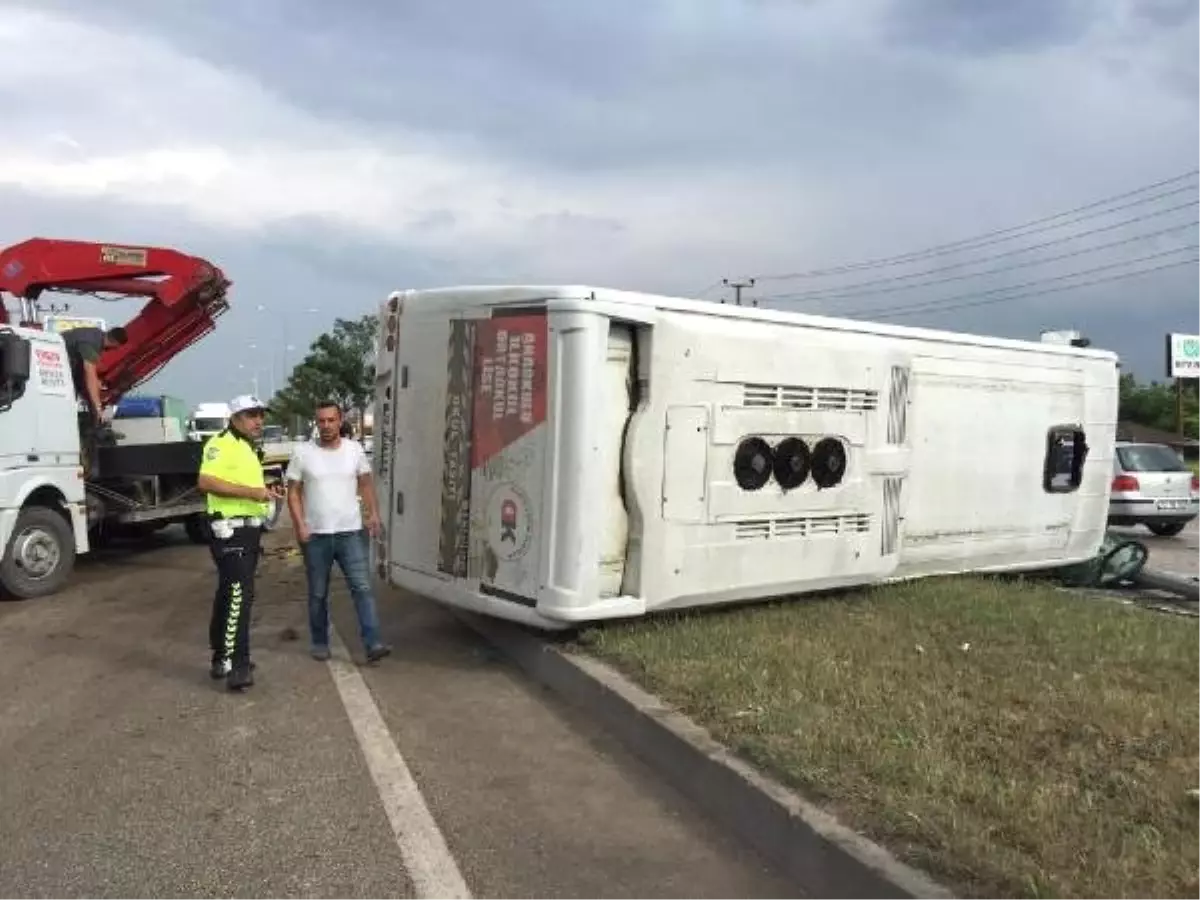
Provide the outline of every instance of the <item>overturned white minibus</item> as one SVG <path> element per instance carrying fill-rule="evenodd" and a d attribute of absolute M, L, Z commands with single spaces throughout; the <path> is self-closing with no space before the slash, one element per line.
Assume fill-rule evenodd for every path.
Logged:
<path fill-rule="evenodd" d="M 554 630 L 602 619 L 936 574 L 1030 570 L 1088 560 L 1098 549 L 1105 529 L 1117 416 L 1118 370 L 1116 355 L 1100 350 L 900 327 L 577 286 L 453 288 L 393 293 L 381 307 L 373 460 L 386 527 L 373 552 L 380 574 L 394 585 L 470 610 Z"/>

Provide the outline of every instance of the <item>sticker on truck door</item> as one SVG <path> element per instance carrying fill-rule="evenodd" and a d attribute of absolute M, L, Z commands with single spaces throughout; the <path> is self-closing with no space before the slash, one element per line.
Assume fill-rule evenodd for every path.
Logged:
<path fill-rule="evenodd" d="M 50 395 L 64 395 L 68 394 L 69 376 L 64 351 L 55 346 L 48 346 L 35 343 L 33 352 L 34 366 L 42 393 Z"/>

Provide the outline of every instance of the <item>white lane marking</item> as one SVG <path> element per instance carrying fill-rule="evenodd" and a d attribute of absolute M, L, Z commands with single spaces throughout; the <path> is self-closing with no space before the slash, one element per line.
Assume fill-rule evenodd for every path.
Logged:
<path fill-rule="evenodd" d="M 401 754 L 365 682 L 336 630 L 330 625 L 332 655 L 327 664 L 379 795 L 415 891 L 418 898 L 460 898 L 470 900 L 471 894 L 452 854 Z"/>

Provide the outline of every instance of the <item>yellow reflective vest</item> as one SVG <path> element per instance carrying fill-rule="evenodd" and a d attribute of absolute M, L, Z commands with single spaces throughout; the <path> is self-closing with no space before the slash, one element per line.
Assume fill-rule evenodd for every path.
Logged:
<path fill-rule="evenodd" d="M 261 461 L 251 442 L 228 427 L 205 442 L 200 470 L 200 475 L 208 475 L 233 484 L 251 487 L 265 487 L 265 481 Z M 269 508 L 267 503 L 241 498 L 222 497 L 209 493 L 207 497 L 207 510 L 210 515 L 224 518 L 247 517 L 266 517 Z"/>

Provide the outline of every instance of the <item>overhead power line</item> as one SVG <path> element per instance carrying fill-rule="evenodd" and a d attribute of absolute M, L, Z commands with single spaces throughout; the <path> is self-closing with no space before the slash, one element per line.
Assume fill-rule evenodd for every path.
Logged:
<path fill-rule="evenodd" d="M 1028 292 L 1005 297 L 986 299 L 950 305 L 936 309 L 927 310 L 898 308 L 890 312 L 876 313 L 873 317 L 877 319 L 897 318 L 926 312 L 939 313 L 995 304 L 1008 301 L 1023 299 L 1119 281 L 1193 264 L 1200 262 L 1200 257 L 1193 257 L 1188 259 L 1156 266 L 1136 271 L 1109 276 L 1075 284 Z"/>
<path fill-rule="evenodd" d="M 1190 244 L 1157 253 L 1061 275 L 993 289 L 980 292 L 972 292 L 913 304 L 879 307 L 846 313 L 849 317 L 863 316 L 890 317 L 894 315 L 927 312 L 942 312 L 957 308 L 1003 302 L 1019 298 L 1009 293 L 1101 272 L 1162 258 L 1182 252 L 1200 248 L 1200 244 Z M 1104 279 L 1073 285 L 1066 289 L 1081 287 L 1118 279 L 1110 276 Z M 994 297 L 986 303 L 969 303 L 957 305 L 959 301 L 969 301 L 988 297 Z M 1032 296 L 1042 293 L 1051 293 L 1061 289 L 1052 289 L 1019 296 Z M 1169 268 L 1182 262 L 1162 267 Z"/>
<path fill-rule="evenodd" d="M 1151 239 L 1200 225 L 1200 220 L 1193 220 L 1186 223 L 1060 254 L 979 271 L 895 286 L 868 288 L 860 290 L 835 290 L 795 296 L 781 295 L 768 295 L 759 299 L 768 299 L 780 302 L 807 303 L 883 294 L 891 294 L 925 288 L 1038 266 L 1086 255 Z M 938 271 L 943 271 L 964 267 L 956 264 L 912 275 L 865 282 L 878 284 L 893 283 Z M 1195 208 L 1195 204 L 1188 204 L 1175 209 Z M 972 265 L 998 256 L 974 261 Z M 1005 256 L 1014 254 L 999 254 Z"/>
<path fill-rule="evenodd" d="M 1005 242 L 1052 230 L 1197 189 L 1196 183 L 1175 188 L 1117 206 L 1110 204 L 1195 178 L 1200 170 L 1193 170 L 1183 174 L 1018 225 L 997 229 L 959 240 L 893 256 L 876 258 L 830 267 L 757 276 L 759 282 L 792 280 L 842 274 L 876 268 L 889 267 Z"/>
<path fill-rule="evenodd" d="M 713 290 L 719 287 L 723 286 L 724 279 L 718 279 L 702 289 L 690 295 L 694 298 L 700 299 Z"/>

